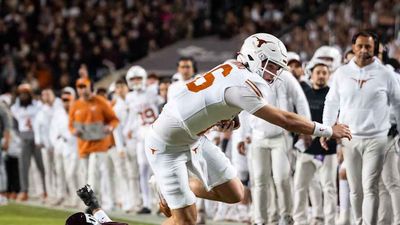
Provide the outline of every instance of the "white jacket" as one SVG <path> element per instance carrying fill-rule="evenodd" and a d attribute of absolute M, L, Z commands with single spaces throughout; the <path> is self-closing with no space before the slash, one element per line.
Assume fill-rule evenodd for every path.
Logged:
<path fill-rule="evenodd" d="M 50 106 L 46 104 L 42 104 L 36 116 L 35 120 L 33 124 L 34 134 L 35 144 L 40 145 L 38 144 L 43 144 L 47 150 L 48 149 L 52 147 L 52 146 L 49 135 L 50 123 L 52 119 L 54 111 L 58 109 L 59 107 L 63 107 L 60 98 L 55 98 L 54 103 Z"/>
<path fill-rule="evenodd" d="M 56 151 L 63 154 L 65 156 L 74 155 L 78 154 L 77 142 L 77 138 L 73 135 L 71 133 L 68 126 L 69 118 L 68 114 L 63 107 L 60 107 L 55 109 L 49 125 L 50 130 L 49 135 L 50 142 L 54 149 Z"/>
<path fill-rule="evenodd" d="M 115 104 L 113 107 L 113 109 L 116 115 L 120 122 L 113 132 L 113 136 L 114 138 L 117 151 L 125 151 L 126 141 L 125 143 L 125 138 L 123 132 L 125 126 L 127 122 L 128 114 L 128 106 L 125 101 L 125 100 L 120 97 L 117 97 L 116 100 Z"/>
<path fill-rule="evenodd" d="M 348 124 L 354 138 L 369 138 L 386 136 L 390 127 L 389 115 L 390 111 L 389 107 L 392 105 L 398 125 L 400 121 L 400 86 L 393 72 L 389 70 L 377 60 L 370 64 L 362 68 L 355 64 L 353 58 L 349 63 L 338 68 L 333 76 L 332 85 L 326 97 L 325 106 L 323 116 L 323 123 L 330 126 L 335 124 L 339 113 L 338 123 Z"/>
<path fill-rule="evenodd" d="M 15 119 L 17 120 L 18 124 L 18 131 L 21 132 L 33 132 L 34 128 L 34 125 L 37 113 L 39 112 L 41 105 L 41 103 L 35 100 L 32 101 L 32 104 L 26 107 L 21 106 L 18 98 L 17 101 L 11 107 L 11 111 Z"/>

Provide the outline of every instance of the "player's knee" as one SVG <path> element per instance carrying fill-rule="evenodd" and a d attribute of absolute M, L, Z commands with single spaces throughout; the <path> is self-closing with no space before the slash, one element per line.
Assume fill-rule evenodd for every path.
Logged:
<path fill-rule="evenodd" d="M 241 202 L 244 198 L 244 190 L 235 190 L 234 192 L 230 193 L 230 194 L 226 200 L 226 203 L 232 204 Z"/>

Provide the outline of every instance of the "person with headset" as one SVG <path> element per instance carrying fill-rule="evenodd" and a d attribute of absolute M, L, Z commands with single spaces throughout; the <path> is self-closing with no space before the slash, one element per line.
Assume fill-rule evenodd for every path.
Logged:
<path fill-rule="evenodd" d="M 323 125 L 332 125 L 337 122 L 348 124 L 353 136 L 352 140 L 342 139 L 344 160 L 350 189 L 350 197 L 353 214 L 357 225 L 366 224 L 377 224 L 379 199 L 379 181 L 384 161 L 385 148 L 387 144 L 387 134 L 391 126 L 389 116 L 390 112 L 389 107 L 393 107 L 398 125 L 400 120 L 400 86 L 393 73 L 389 70 L 374 56 L 378 50 L 378 42 L 375 34 L 362 30 L 354 35 L 352 41 L 352 49 L 355 55 L 348 64 L 339 67 L 334 74 L 331 87 L 326 97 L 323 118 Z M 327 149 L 326 138 L 321 138 L 321 145 Z M 399 125 L 396 130 L 400 129 Z"/>

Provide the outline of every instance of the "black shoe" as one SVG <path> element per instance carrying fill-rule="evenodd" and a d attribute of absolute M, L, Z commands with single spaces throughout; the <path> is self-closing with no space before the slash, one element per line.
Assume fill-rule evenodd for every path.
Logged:
<path fill-rule="evenodd" d="M 87 184 L 82 188 L 77 191 L 77 194 L 84 203 L 88 208 L 91 212 L 92 211 L 96 209 L 99 209 L 100 207 L 99 203 L 93 191 L 90 186 L 90 185 Z"/>
<path fill-rule="evenodd" d="M 144 207 L 138 211 L 137 210 L 137 214 L 151 214 L 151 210 L 145 207 Z"/>

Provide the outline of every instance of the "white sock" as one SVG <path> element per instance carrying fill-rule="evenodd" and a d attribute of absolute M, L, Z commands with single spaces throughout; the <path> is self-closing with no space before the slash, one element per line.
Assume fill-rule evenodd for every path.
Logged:
<path fill-rule="evenodd" d="M 93 216 L 101 223 L 109 222 L 113 222 L 112 221 L 103 210 L 97 210 L 99 211 L 95 212 Z"/>
<path fill-rule="evenodd" d="M 340 179 L 339 182 L 339 193 L 340 207 L 340 211 L 341 213 L 349 210 L 350 208 L 350 191 L 348 182 L 349 181 Z"/>

